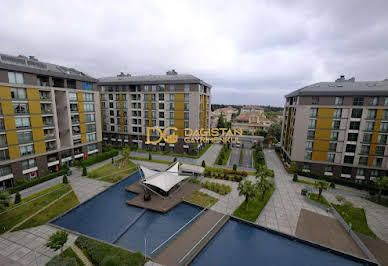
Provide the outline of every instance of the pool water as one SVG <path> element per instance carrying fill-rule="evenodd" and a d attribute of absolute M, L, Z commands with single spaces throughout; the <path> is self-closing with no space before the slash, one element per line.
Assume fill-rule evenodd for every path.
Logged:
<path fill-rule="evenodd" d="M 138 172 L 123 180 L 62 216 L 52 222 L 54 224 L 107 242 L 116 244 L 130 250 L 144 252 L 145 244 L 145 237 L 147 242 L 147 256 L 158 246 L 202 210 L 200 208 L 186 203 L 182 203 L 173 208 L 167 213 L 163 214 L 148 210 L 143 214 L 144 209 L 129 205 L 124 202 L 136 196 L 136 194 L 126 191 L 125 187 L 130 185 L 139 180 L 140 176 Z M 135 218 L 136 220 L 123 235 L 119 236 Z"/>
<path fill-rule="evenodd" d="M 233 219 L 230 219 L 224 226 L 191 263 L 192 265 L 267 265 L 281 266 L 283 265 L 295 265 L 302 266 L 306 265 L 323 266 L 331 266 L 338 265 L 342 266 L 365 265 L 349 259 L 303 243 L 286 238 L 282 236 Z"/>

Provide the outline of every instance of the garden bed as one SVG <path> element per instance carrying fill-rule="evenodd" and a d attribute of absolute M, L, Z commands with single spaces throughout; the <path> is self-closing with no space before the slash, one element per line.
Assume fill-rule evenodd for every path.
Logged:
<path fill-rule="evenodd" d="M 217 165 L 227 165 L 227 163 L 228 161 L 232 150 L 229 148 L 227 144 L 224 144 L 222 148 L 217 157 L 216 162 Z"/>
<path fill-rule="evenodd" d="M 62 254 L 57 255 L 50 260 L 46 265 L 47 266 L 69 265 L 72 265 L 83 266 L 84 264 L 81 259 L 77 256 L 71 248 L 72 247 L 69 247 L 63 251 L 63 257 L 62 259 Z"/>
<path fill-rule="evenodd" d="M 90 178 L 108 182 L 113 183 L 115 183 L 126 177 L 132 173 L 132 172 L 137 170 L 137 165 L 131 161 L 128 160 L 125 164 L 121 165 L 121 161 L 117 160 L 114 164 L 110 163 L 109 163 L 94 170 L 89 172 L 88 174 L 88 178 Z"/>
<path fill-rule="evenodd" d="M 212 178 L 227 180 L 232 181 L 239 182 L 245 178 L 248 174 L 248 172 L 244 171 L 235 170 L 219 168 L 207 167 L 205 169 L 205 177 Z"/>
<path fill-rule="evenodd" d="M 309 199 L 310 199 L 319 203 L 328 207 L 330 207 L 330 205 L 326 199 L 321 195 L 321 196 L 318 200 L 318 194 L 316 193 L 309 193 L 308 195 Z"/>
<path fill-rule="evenodd" d="M 201 183 L 202 187 L 217 193 L 221 195 L 226 195 L 231 192 L 232 189 L 231 188 L 229 185 L 221 184 L 213 182 L 205 181 L 207 182 Z"/>
<path fill-rule="evenodd" d="M 218 202 L 218 199 L 211 196 L 205 193 L 198 191 L 185 198 L 186 202 L 187 201 L 200 206 L 205 207 L 210 207 L 214 205 L 214 204 Z"/>

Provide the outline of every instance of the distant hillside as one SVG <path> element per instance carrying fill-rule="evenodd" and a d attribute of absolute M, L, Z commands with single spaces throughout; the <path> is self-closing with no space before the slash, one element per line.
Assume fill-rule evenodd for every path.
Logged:
<path fill-rule="evenodd" d="M 212 104 L 211 107 L 212 111 L 222 108 L 224 108 L 230 106 L 239 110 L 241 109 L 243 105 L 234 105 L 216 104 Z M 268 105 L 266 106 L 262 105 L 258 105 L 263 108 L 264 108 L 264 111 L 267 112 L 281 112 L 283 111 L 283 107 L 276 107 Z"/>

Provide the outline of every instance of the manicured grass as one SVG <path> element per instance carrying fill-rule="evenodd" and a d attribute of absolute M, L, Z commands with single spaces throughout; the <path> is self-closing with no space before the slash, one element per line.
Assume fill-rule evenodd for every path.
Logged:
<path fill-rule="evenodd" d="M 388 199 L 382 197 L 381 200 L 381 202 L 378 202 L 377 200 L 377 196 L 373 196 L 375 197 L 366 197 L 364 198 L 375 203 L 383 206 L 388 208 Z"/>
<path fill-rule="evenodd" d="M 218 154 L 217 158 L 215 162 L 215 164 L 220 165 L 226 165 L 230 156 L 232 150 L 226 145 L 223 145 L 223 146 L 219 153 Z"/>
<path fill-rule="evenodd" d="M 365 214 L 364 209 L 360 208 L 353 207 L 340 205 L 332 204 L 332 205 L 347 223 L 352 223 L 352 229 L 356 232 L 376 238 L 376 236 L 373 231 L 369 228 Z"/>
<path fill-rule="evenodd" d="M 112 183 L 115 183 L 131 174 L 132 172 L 137 170 L 137 168 L 136 164 L 131 161 L 127 161 L 125 165 L 121 165 L 121 163 L 117 162 L 113 164 L 109 163 L 94 170 L 89 172 L 88 175 L 89 178 L 95 179 Z"/>
<path fill-rule="evenodd" d="M 130 155 L 129 159 L 136 160 L 148 161 L 158 163 L 166 164 L 170 164 L 173 162 L 162 160 L 155 160 L 157 159 L 148 160 L 148 158 L 139 157 L 131 156 Z"/>
<path fill-rule="evenodd" d="M 140 152 L 144 152 L 147 153 L 164 155 L 178 157 L 182 157 L 198 159 L 199 158 L 210 148 L 212 144 L 207 144 L 207 146 L 200 151 L 197 155 L 193 155 L 174 153 L 170 152 L 156 151 L 151 151 L 140 149 L 134 151 Z"/>
<path fill-rule="evenodd" d="M 65 186 L 65 184 L 61 183 L 47 189 L 45 189 L 39 192 L 24 198 L 22 198 L 22 201 L 18 204 L 14 206 L 16 206 L 23 203 L 27 202 L 40 196 Z"/>
<path fill-rule="evenodd" d="M 227 165 L 227 163 L 231 154 L 232 150 L 233 149 L 228 149 L 225 154 L 224 160 L 222 161 L 222 165 Z"/>
<path fill-rule="evenodd" d="M 309 196 L 308 194 L 309 199 L 313 200 L 328 207 L 330 206 L 327 200 L 321 195 L 321 196 L 318 200 L 318 194 L 316 193 L 309 193 Z"/>
<path fill-rule="evenodd" d="M 15 231 L 33 227 L 45 224 L 46 223 L 52 219 L 60 215 L 70 209 L 79 204 L 79 201 L 77 197 L 74 192 L 71 192 L 71 193 L 67 195 L 63 198 L 40 213 L 28 220 L 24 223 L 12 231 Z"/>
<path fill-rule="evenodd" d="M 198 191 L 185 198 L 186 201 L 199 205 L 205 207 L 212 206 L 219 200 L 215 198 L 211 196 L 210 196 L 205 193 Z"/>
<path fill-rule="evenodd" d="M 220 183 L 205 181 L 207 182 L 202 183 L 202 187 L 206 188 L 207 189 L 217 193 L 221 195 L 226 195 L 231 192 L 232 189 L 231 188 L 229 185 L 221 184 Z"/>
<path fill-rule="evenodd" d="M 59 190 L 53 192 L 19 207 L 8 212 L 4 213 L 0 215 L 0 234 L 3 233 L 11 228 L 28 217 L 59 197 L 64 194 L 71 189 L 70 185 L 66 185 Z"/>
<path fill-rule="evenodd" d="M 248 205 L 248 209 L 246 212 L 245 207 L 245 201 L 241 203 L 239 207 L 234 211 L 233 215 L 242 219 L 247 220 L 253 222 L 255 222 L 266 205 L 268 201 L 272 195 L 275 189 L 274 188 L 268 192 L 267 193 L 263 201 L 262 201 L 260 196 L 249 200 Z"/>
<path fill-rule="evenodd" d="M 297 181 L 293 181 L 296 182 L 310 185 L 314 185 L 315 183 L 311 181 L 300 179 L 299 180 L 299 177 Z"/>
<path fill-rule="evenodd" d="M 75 242 L 75 243 L 85 254 L 94 265 L 109 265 L 122 266 L 126 265 L 137 266 L 144 265 L 146 258 L 139 252 L 133 253 L 123 249 L 85 237 L 86 236 L 79 236 Z"/>
<path fill-rule="evenodd" d="M 54 257 L 46 264 L 46 266 L 50 266 L 67 265 L 76 265 L 83 266 L 84 264 L 81 260 L 74 252 L 69 246 L 68 248 L 63 251 L 64 259 L 64 261 L 62 261 L 62 256 L 61 254 Z M 76 262 L 77 264 L 73 263 Z M 68 263 L 70 264 L 65 264 Z"/>

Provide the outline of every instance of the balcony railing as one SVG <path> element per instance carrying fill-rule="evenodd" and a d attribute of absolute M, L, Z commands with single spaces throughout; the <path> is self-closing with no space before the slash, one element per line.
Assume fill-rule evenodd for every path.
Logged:
<path fill-rule="evenodd" d="M 50 146 L 46 146 L 46 151 L 51 151 L 56 149 L 56 145 L 48 145 Z"/>
<path fill-rule="evenodd" d="M 55 139 L 55 134 L 45 134 L 45 138 L 46 140 Z"/>
<path fill-rule="evenodd" d="M 43 114 L 52 114 L 53 112 L 51 108 L 45 108 L 41 110 Z"/>
<path fill-rule="evenodd" d="M 54 126 L 54 122 L 52 121 L 43 121 L 43 124 L 45 127 Z"/>

